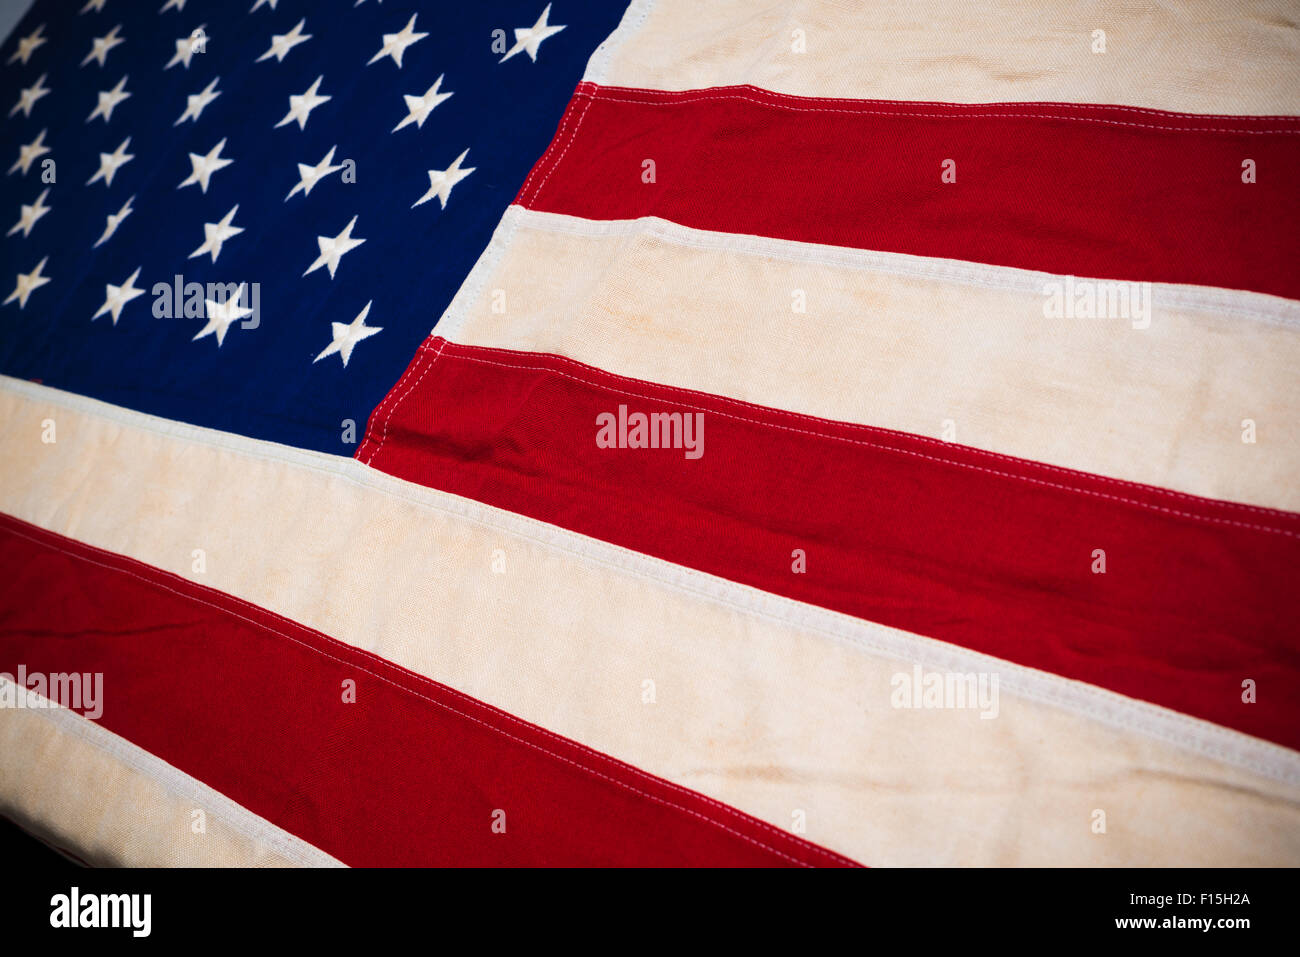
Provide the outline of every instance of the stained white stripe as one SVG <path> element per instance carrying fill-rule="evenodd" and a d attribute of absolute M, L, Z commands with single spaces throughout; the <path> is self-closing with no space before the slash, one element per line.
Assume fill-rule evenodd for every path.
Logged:
<path fill-rule="evenodd" d="M 863 0 L 655 0 L 625 17 L 607 49 L 592 58 L 584 79 L 606 85 L 661 90 L 681 90 L 744 84 L 798 96 L 969 103 L 1042 102 L 1123 105 L 1137 118 L 1147 109 L 1202 114 L 1289 115 L 1300 113 L 1300 86 L 1294 82 L 1295 64 L 1300 57 L 1300 33 L 1292 0 L 1183 0 L 1176 4 L 1136 4 L 1120 0 L 1028 4 L 1011 0 L 974 4 L 966 0 L 927 0 L 906 4 L 870 4 Z"/>
<path fill-rule="evenodd" d="M 518 228 L 584 237 L 654 237 L 681 247 L 741 253 L 791 263 L 820 265 L 971 286 L 1027 293 L 1041 298 L 1045 283 L 1065 281 L 1065 275 L 937 257 L 929 257 L 697 229 L 652 216 L 628 220 L 594 220 L 511 205 L 498 227 L 484 267 L 489 270 L 509 248 L 509 236 Z M 1258 292 L 1186 284 L 1150 283 L 1155 307 L 1162 310 L 1186 310 L 1270 322 L 1300 331 L 1300 301 Z M 434 331 L 451 339 L 463 318 L 455 304 L 473 296 L 457 297 L 443 316 L 452 323 L 440 322 Z M 1077 280 L 1098 281 L 1087 277 L 1071 277 Z"/>

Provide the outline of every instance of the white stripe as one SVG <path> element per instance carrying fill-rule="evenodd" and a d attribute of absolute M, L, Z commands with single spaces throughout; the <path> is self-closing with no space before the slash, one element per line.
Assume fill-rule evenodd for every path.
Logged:
<path fill-rule="evenodd" d="M 1067 3 L 1028 3 L 1012 0 L 975 4 L 967 0 L 924 0 L 903 4 L 840 0 L 799 3 L 781 0 L 660 0 L 637 14 L 634 28 L 616 31 L 617 41 L 590 64 L 584 80 L 612 86 L 657 90 L 684 90 L 745 84 L 794 96 L 958 103 L 1042 102 L 1088 104 L 1147 112 L 1153 109 L 1205 115 L 1293 115 L 1300 112 L 1300 92 L 1293 80 L 1300 35 L 1294 22 L 1294 0 L 1183 0 L 1179 3 L 1137 4 L 1124 0 L 1089 0 Z M 1104 31 L 1105 50 L 1094 48 L 1095 31 Z"/>
<path fill-rule="evenodd" d="M 654 217 L 600 221 L 510 205 L 489 244 L 433 331 L 453 341 L 465 319 L 466 306 L 477 299 L 483 282 L 509 248 L 517 228 L 587 237 L 648 235 L 681 247 L 744 253 L 794 263 L 840 267 L 892 275 L 1043 295 L 1044 283 L 1064 281 L 1064 275 L 944 258 L 928 257 L 697 229 Z M 1300 331 L 1300 301 L 1257 292 L 1186 284 L 1151 283 L 1153 306 L 1254 319 Z M 1080 280 L 1100 282 L 1090 277 L 1073 277 Z"/>

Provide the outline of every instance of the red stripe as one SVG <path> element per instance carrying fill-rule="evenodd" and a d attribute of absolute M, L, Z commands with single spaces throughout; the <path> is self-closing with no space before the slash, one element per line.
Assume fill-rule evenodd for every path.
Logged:
<path fill-rule="evenodd" d="M 1004 265 L 1098 278 L 1202 284 L 1261 291 L 1300 299 L 1296 221 L 1300 218 L 1300 117 L 1202 117 L 1115 106 L 1027 103 L 966 105 L 802 98 L 738 86 L 673 93 L 582 85 L 578 87 L 551 145 L 516 197 L 523 206 L 600 220 L 656 216 L 697 228 Z M 941 183 L 941 164 L 949 158 L 956 162 L 956 183 Z M 1245 159 L 1256 161 L 1257 183 L 1241 182 Z M 655 163 L 655 183 L 642 181 L 645 160 Z"/>
<path fill-rule="evenodd" d="M 104 673 L 102 724 L 308 842 L 353 865 L 840 865 L 852 862 L 693 792 L 672 785 L 377 658 L 214 590 L 0 515 L 0 671 Z M 356 703 L 342 703 L 342 686 L 347 678 L 356 681 Z M 505 811 L 506 833 L 490 830 L 496 808 Z M 431 622 L 428 639 L 437 640 L 437 622 Z"/>
<path fill-rule="evenodd" d="M 1295 747 L 1300 739 L 1300 654 L 1294 636 L 1300 613 L 1300 516 L 1187 496 L 880 429 L 835 423 L 616 376 L 558 357 L 457 345 L 435 337 L 420 350 L 406 374 L 374 414 L 358 458 L 402 478 L 463 495 L 739 582 L 1084 681 Z M 703 412 L 704 455 L 690 461 L 683 450 L 598 448 L 596 418 L 622 404 L 632 412 Z M 1241 682 L 1249 677 L 1261 688 L 1257 704 L 1241 702 Z M 1094 548 L 1106 552 L 1106 574 L 1092 574 Z M 791 572 L 796 548 L 806 551 L 807 573 Z"/>

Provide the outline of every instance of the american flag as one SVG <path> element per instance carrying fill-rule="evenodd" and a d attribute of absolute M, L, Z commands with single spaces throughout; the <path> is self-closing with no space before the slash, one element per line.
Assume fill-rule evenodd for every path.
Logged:
<path fill-rule="evenodd" d="M 1300 34 L 1282 0 L 1244 0 L 1226 17 L 1199 1 L 1137 15 L 1125 4 L 816 3 L 335 0 L 35 0 L 0 50 L 7 103 L 0 213 L 8 215 L 0 322 L 0 813 L 81 860 L 126 865 L 1199 865 L 1300 863 L 1300 270 Z"/>

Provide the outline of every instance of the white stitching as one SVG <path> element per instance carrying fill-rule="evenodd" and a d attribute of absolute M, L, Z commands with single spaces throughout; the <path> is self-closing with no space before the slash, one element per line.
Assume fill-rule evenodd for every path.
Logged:
<path fill-rule="evenodd" d="M 1127 503 L 1138 507 L 1207 522 L 1230 525 L 1293 537 L 1300 537 L 1300 533 L 1285 529 L 1182 511 L 1089 489 L 1069 486 L 914 451 L 829 433 L 807 430 L 732 414 L 705 407 L 694 406 L 676 399 L 683 407 L 697 411 L 719 415 L 752 424 L 909 455 L 942 463 L 1085 495 Z M 510 368 L 553 373 L 597 388 L 651 401 L 659 401 L 658 397 L 619 389 L 605 383 L 585 378 L 544 366 L 517 365 L 466 355 L 450 355 L 452 359 L 462 359 Z M 552 356 L 558 361 L 581 368 L 581 364 L 562 356 Z M 690 394 L 689 391 L 670 386 L 658 386 L 666 391 Z M 716 397 L 725 402 L 748 405 L 739 401 Z M 457 344 L 460 349 L 475 349 L 482 348 Z M 998 455 L 975 450 L 979 454 Z M 1017 461 L 1013 458 L 1000 456 L 1010 461 Z M 1252 510 L 1258 507 L 1242 505 Z M 1230 507 L 1237 504 L 1224 502 Z M 1176 496 L 1184 493 L 1170 492 Z M 782 413 L 792 416 L 796 413 Z M 613 377 L 611 373 L 601 373 Z M 1152 488 L 1157 492 L 1165 491 Z"/>
<path fill-rule="evenodd" d="M 1290 115 L 1268 114 L 1203 114 L 1108 104 L 1093 104 L 1056 101 L 992 101 L 985 103 L 968 103 L 941 101 L 897 100 L 863 97 L 829 97 L 789 94 L 750 84 L 733 84 L 728 86 L 696 88 L 700 91 L 737 89 L 751 91 L 755 94 L 805 102 L 834 102 L 851 104 L 872 103 L 907 103 L 919 106 L 932 106 L 959 109 L 979 109 L 991 106 L 1016 106 L 1027 105 L 1043 107 L 1085 110 L 1134 112 L 1157 116 L 1170 116 L 1191 119 L 1249 119 L 1300 123 L 1300 117 Z M 585 81 L 606 90 L 624 91 L 669 97 L 694 91 L 690 90 L 680 91 L 603 84 L 596 81 Z"/>
<path fill-rule="evenodd" d="M 254 627 L 281 637 L 329 659 L 369 675 L 403 692 L 417 697 L 524 745 L 655 802 L 689 815 L 727 831 L 746 841 L 802 866 L 813 866 L 730 827 L 720 821 L 639 789 L 630 784 L 508 732 L 492 723 L 465 713 L 445 703 L 369 670 L 259 621 L 195 595 L 185 593 L 161 582 L 158 577 L 186 581 L 162 569 L 156 569 L 125 555 L 112 555 L 121 562 L 139 566 L 152 574 L 142 575 L 105 561 L 64 548 L 55 543 L 41 540 L 12 527 L 6 531 L 41 546 L 128 576 L 247 622 Z M 831 850 L 790 835 L 755 817 L 752 822 L 806 850 L 849 864 L 858 863 Z M 625 768 L 636 776 L 700 799 L 710 805 L 738 816 L 750 817 L 704 795 L 693 792 L 669 781 L 658 779 L 629 764 Z M 297 625 L 327 642 L 348 650 L 360 652 L 395 669 L 399 666 L 302 625 Z M 606 757 L 576 741 L 571 741 L 538 726 L 532 726 L 545 735 L 570 745 L 580 751 L 600 757 Z M 268 616 L 283 617 L 223 591 L 230 600 Z M 415 672 L 406 672 L 418 682 L 436 686 L 433 680 Z M 526 723 L 502 711 L 503 716 L 521 725 Z M 109 556 L 103 550 L 83 544 L 83 548 Z M 469 696 L 454 692 L 466 700 L 475 701 Z"/>
<path fill-rule="evenodd" d="M 370 455 L 365 464 L 370 465 L 382 449 L 387 437 L 391 418 L 401 404 L 410 393 L 421 381 L 440 356 L 442 349 L 441 345 L 435 350 L 428 349 L 426 341 L 417 352 L 422 358 L 426 358 L 429 351 L 434 351 L 434 358 L 423 369 L 420 375 L 391 406 L 385 418 L 381 437 L 375 449 Z M 400 385 L 414 370 L 417 364 L 413 363 L 408 368 L 407 373 L 394 388 L 385 401 L 395 395 Z"/>
<path fill-rule="evenodd" d="M 569 148 L 576 139 L 579 129 L 594 98 L 588 97 L 578 118 L 568 142 L 557 158 L 555 163 L 547 172 L 540 182 L 529 203 L 536 203 L 542 189 L 552 174 L 562 162 Z M 580 93 L 575 93 L 574 99 L 584 95 Z"/>
<path fill-rule="evenodd" d="M 645 100 L 609 95 L 605 90 L 621 88 L 600 88 L 585 94 L 594 99 L 641 105 L 664 106 L 721 99 L 737 99 L 775 108 L 802 112 L 913 117 L 941 119 L 990 118 L 1027 118 L 1097 123 L 1106 125 L 1143 128 L 1167 131 L 1225 133 L 1260 135 L 1269 134 L 1300 135 L 1300 129 L 1259 130 L 1216 127 L 1186 127 L 1115 120 L 1093 117 L 1055 115 L 1048 113 L 1010 112 L 960 113 L 930 113 L 897 110 L 843 109 L 800 106 L 771 102 L 766 99 L 740 92 L 692 91 L 668 101 Z M 745 89 L 723 87 L 716 90 Z"/>
<path fill-rule="evenodd" d="M 571 120 L 573 113 L 573 103 L 571 99 L 562 117 L 560 125 L 543 155 L 530 172 L 521 189 L 519 195 L 521 202 L 528 194 L 529 185 L 538 171 L 546 166 L 549 157 L 563 136 L 565 128 Z"/>

